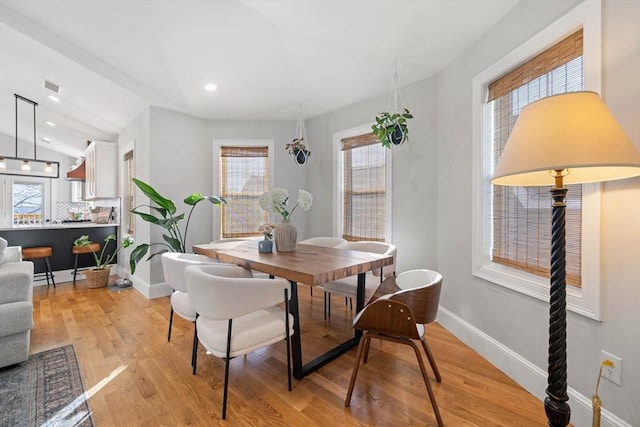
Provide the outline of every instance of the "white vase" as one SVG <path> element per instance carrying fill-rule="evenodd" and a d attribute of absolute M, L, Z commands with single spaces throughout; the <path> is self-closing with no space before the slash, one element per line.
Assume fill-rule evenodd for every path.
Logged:
<path fill-rule="evenodd" d="M 297 228 L 288 220 L 283 220 L 281 223 L 277 224 L 274 230 L 274 234 L 275 246 L 277 252 L 294 252 L 296 247 L 297 235 Z"/>

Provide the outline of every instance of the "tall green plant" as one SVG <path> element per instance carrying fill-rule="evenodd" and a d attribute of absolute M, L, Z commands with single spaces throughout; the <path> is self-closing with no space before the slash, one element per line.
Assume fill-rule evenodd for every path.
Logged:
<path fill-rule="evenodd" d="M 143 243 L 134 248 L 130 255 L 130 266 L 132 274 L 135 273 L 136 266 L 149 251 L 152 246 L 160 246 L 159 250 L 149 255 L 147 261 L 159 254 L 166 252 L 186 252 L 186 241 L 189 224 L 195 206 L 202 201 L 206 200 L 216 205 L 226 204 L 226 200 L 220 196 L 204 196 L 199 193 L 193 193 L 182 201 L 191 207 L 187 216 L 183 231 L 178 224 L 185 219 L 185 213 L 178 213 L 175 203 L 159 194 L 152 186 L 136 178 L 131 178 L 134 183 L 152 203 L 151 205 L 144 204 L 138 206 L 130 211 L 134 214 L 140 216 L 143 220 L 161 227 L 167 232 L 162 235 L 164 242 L 150 243 Z M 139 211 L 140 207 L 147 207 L 150 212 Z"/>

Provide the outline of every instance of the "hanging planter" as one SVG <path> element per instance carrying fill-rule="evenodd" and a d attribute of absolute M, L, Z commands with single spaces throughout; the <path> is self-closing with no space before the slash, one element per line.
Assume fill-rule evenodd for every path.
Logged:
<path fill-rule="evenodd" d="M 389 148 L 400 145 L 407 141 L 408 141 L 408 134 L 407 119 L 413 118 L 413 116 L 406 107 L 402 113 L 392 113 L 384 112 L 376 117 L 376 123 L 372 127 L 372 131 L 375 137 L 381 142 L 384 147 Z"/>
<path fill-rule="evenodd" d="M 407 120 L 414 117 L 407 108 L 402 107 L 402 102 L 401 95 L 398 84 L 397 67 L 397 59 L 394 65 L 395 69 L 387 109 L 387 111 L 379 114 L 375 119 L 376 123 L 372 127 L 372 133 L 382 144 L 386 148 L 391 148 L 402 144 L 409 140 L 409 131 L 407 125 Z"/>
<path fill-rule="evenodd" d="M 307 148 L 304 137 L 301 138 L 294 138 L 292 142 L 286 145 L 285 147 L 289 154 L 293 156 L 295 163 L 299 165 L 305 165 L 309 158 L 311 153 Z"/>
<path fill-rule="evenodd" d="M 299 118 L 297 123 L 295 136 L 291 143 L 286 144 L 285 148 L 289 154 L 293 157 L 295 163 L 299 165 L 305 165 L 309 159 L 311 153 L 308 141 L 306 137 L 306 132 L 302 112 L 302 106 L 301 102 L 299 106 L 300 110 Z"/>

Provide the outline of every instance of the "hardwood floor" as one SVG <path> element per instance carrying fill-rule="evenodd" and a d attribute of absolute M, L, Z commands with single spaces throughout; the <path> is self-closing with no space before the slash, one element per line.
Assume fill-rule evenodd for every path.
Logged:
<path fill-rule="evenodd" d="M 329 425 L 380 426 L 437 425 L 415 357 L 409 347 L 372 341 L 369 362 L 360 369 L 350 408 L 343 407 L 355 356 L 355 349 L 300 381 L 293 379 L 293 391 L 287 392 L 285 346 L 283 342 L 232 360 L 230 366 L 229 406 L 226 421 L 220 420 L 221 411 L 224 362 L 199 348 L 197 375 L 192 376 L 190 362 L 193 324 L 175 316 L 171 342 L 167 342 L 169 297 L 149 301 L 133 289 L 111 292 L 107 288 L 87 289 L 84 281 L 78 281 L 74 288 L 71 283 L 58 284 L 57 288 L 38 287 L 34 289 L 34 327 L 31 337 L 31 352 L 35 353 L 67 344 L 74 344 L 86 390 L 94 393 L 89 401 L 97 426 L 213 425 L 218 424 L 245 426 L 325 426 Z M 546 426 L 543 404 L 437 324 L 427 325 L 427 337 L 442 375 L 442 383 L 437 383 L 427 365 L 444 423 L 448 426 Z M 299 286 L 303 352 L 306 361 L 351 333 L 349 310 L 335 296 L 330 322 L 323 321 L 323 298 L 318 290 L 311 299 L 306 288 Z"/>

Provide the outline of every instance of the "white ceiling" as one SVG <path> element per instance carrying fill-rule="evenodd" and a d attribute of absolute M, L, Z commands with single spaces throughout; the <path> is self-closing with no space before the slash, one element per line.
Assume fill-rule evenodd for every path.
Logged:
<path fill-rule="evenodd" d="M 520 0 L 281 0 L 199 0 L 120 0 L 0 0 L 0 132 L 15 136 L 14 92 L 38 102 L 38 144 L 45 135 L 53 141 L 45 146 L 72 156 L 82 155 L 86 140 L 115 140 L 118 133 L 150 104 L 209 119 L 298 119 L 300 102 L 308 119 L 389 91 L 396 57 L 400 84 L 407 85 L 437 73 L 507 13 Z M 59 104 L 48 100 L 43 78 L 62 86 Z M 32 142 L 32 116 L 28 116 L 18 132 Z M 207 93 L 202 87 L 209 82 L 217 84 L 218 90 Z M 39 124 L 47 119 L 58 124 L 55 128 Z"/>

